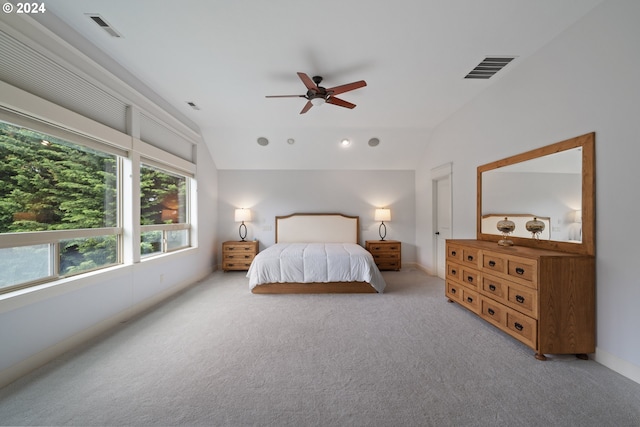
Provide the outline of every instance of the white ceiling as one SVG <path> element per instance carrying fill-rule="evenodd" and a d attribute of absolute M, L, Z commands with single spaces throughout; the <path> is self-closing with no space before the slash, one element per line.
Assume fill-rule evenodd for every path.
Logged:
<path fill-rule="evenodd" d="M 168 2 L 153 0 L 48 0 L 46 8 L 139 79 L 199 127 L 219 169 L 415 169 L 419 155 L 424 152 L 432 129 L 491 85 L 519 67 L 527 65 L 525 60 L 603 0 L 328 0 L 312 2 L 305 0 L 183 0 Z M 265 99 L 265 95 L 302 94 L 306 91 L 296 72 L 323 76 L 325 88 L 366 79 L 367 87 L 339 95 L 343 99 L 358 105 L 352 110 L 330 105 L 312 108 L 307 114 L 299 114 L 306 101 L 301 98 Z M 462 78 L 481 61 L 491 55 L 518 57 L 490 80 L 471 80 Z M 113 38 L 86 16 L 89 12 L 100 14 L 123 38 Z M 339 140 L 346 137 L 353 141 L 347 149 L 338 146 Z M 381 144 L 373 149 L 366 142 L 373 137 L 380 138 Z M 268 137 L 270 144 L 264 147 L 256 143 L 257 137 Z M 195 102 L 201 110 L 195 111 L 186 103 Z"/>

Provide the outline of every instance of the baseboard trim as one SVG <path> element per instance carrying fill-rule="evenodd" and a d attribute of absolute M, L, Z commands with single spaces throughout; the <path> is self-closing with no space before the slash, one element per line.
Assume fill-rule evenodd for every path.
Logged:
<path fill-rule="evenodd" d="M 614 355 L 600 348 L 596 348 L 596 351 L 594 360 L 599 363 L 608 368 L 626 377 L 635 382 L 640 384 L 640 366 L 637 366 Z"/>
<path fill-rule="evenodd" d="M 72 350 L 85 342 L 102 334 L 122 323 L 130 319 L 134 316 L 150 309 L 170 297 L 194 285 L 212 273 L 208 272 L 198 279 L 181 282 L 156 295 L 145 300 L 68 338 L 55 344 L 0 372 L 0 388 L 4 387 L 69 351 Z"/>

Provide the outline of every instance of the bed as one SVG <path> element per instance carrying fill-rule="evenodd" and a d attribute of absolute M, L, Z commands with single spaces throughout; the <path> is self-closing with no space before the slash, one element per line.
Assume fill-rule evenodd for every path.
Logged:
<path fill-rule="evenodd" d="M 328 214 L 299 213 L 285 216 L 277 216 L 275 226 L 275 244 L 261 251 L 253 260 L 247 273 L 249 279 L 251 292 L 256 294 L 321 293 L 382 293 L 386 284 L 370 253 L 359 245 L 359 217 L 333 213 Z"/>

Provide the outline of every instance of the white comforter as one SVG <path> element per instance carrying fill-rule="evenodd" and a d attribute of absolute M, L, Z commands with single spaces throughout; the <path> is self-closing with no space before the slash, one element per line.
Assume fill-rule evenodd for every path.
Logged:
<path fill-rule="evenodd" d="M 298 283 L 321 282 L 349 282 L 353 281 L 368 282 L 379 292 L 383 292 L 386 284 L 370 253 L 358 244 L 350 243 L 277 243 L 259 253 L 254 259 L 248 271 L 247 276 L 250 280 L 250 289 L 260 284 L 293 282 Z"/>

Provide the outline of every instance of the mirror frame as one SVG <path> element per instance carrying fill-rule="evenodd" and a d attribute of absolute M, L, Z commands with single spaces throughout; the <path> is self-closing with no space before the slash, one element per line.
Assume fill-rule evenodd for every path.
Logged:
<path fill-rule="evenodd" d="M 477 240 L 497 241 L 502 237 L 499 235 L 485 234 L 481 232 L 482 204 L 482 173 L 488 171 L 578 147 L 582 147 L 582 243 L 577 243 L 548 240 L 540 240 L 510 236 L 509 239 L 513 241 L 515 245 L 587 255 L 595 255 L 595 132 L 594 132 L 569 139 L 480 166 L 477 169 Z"/>

